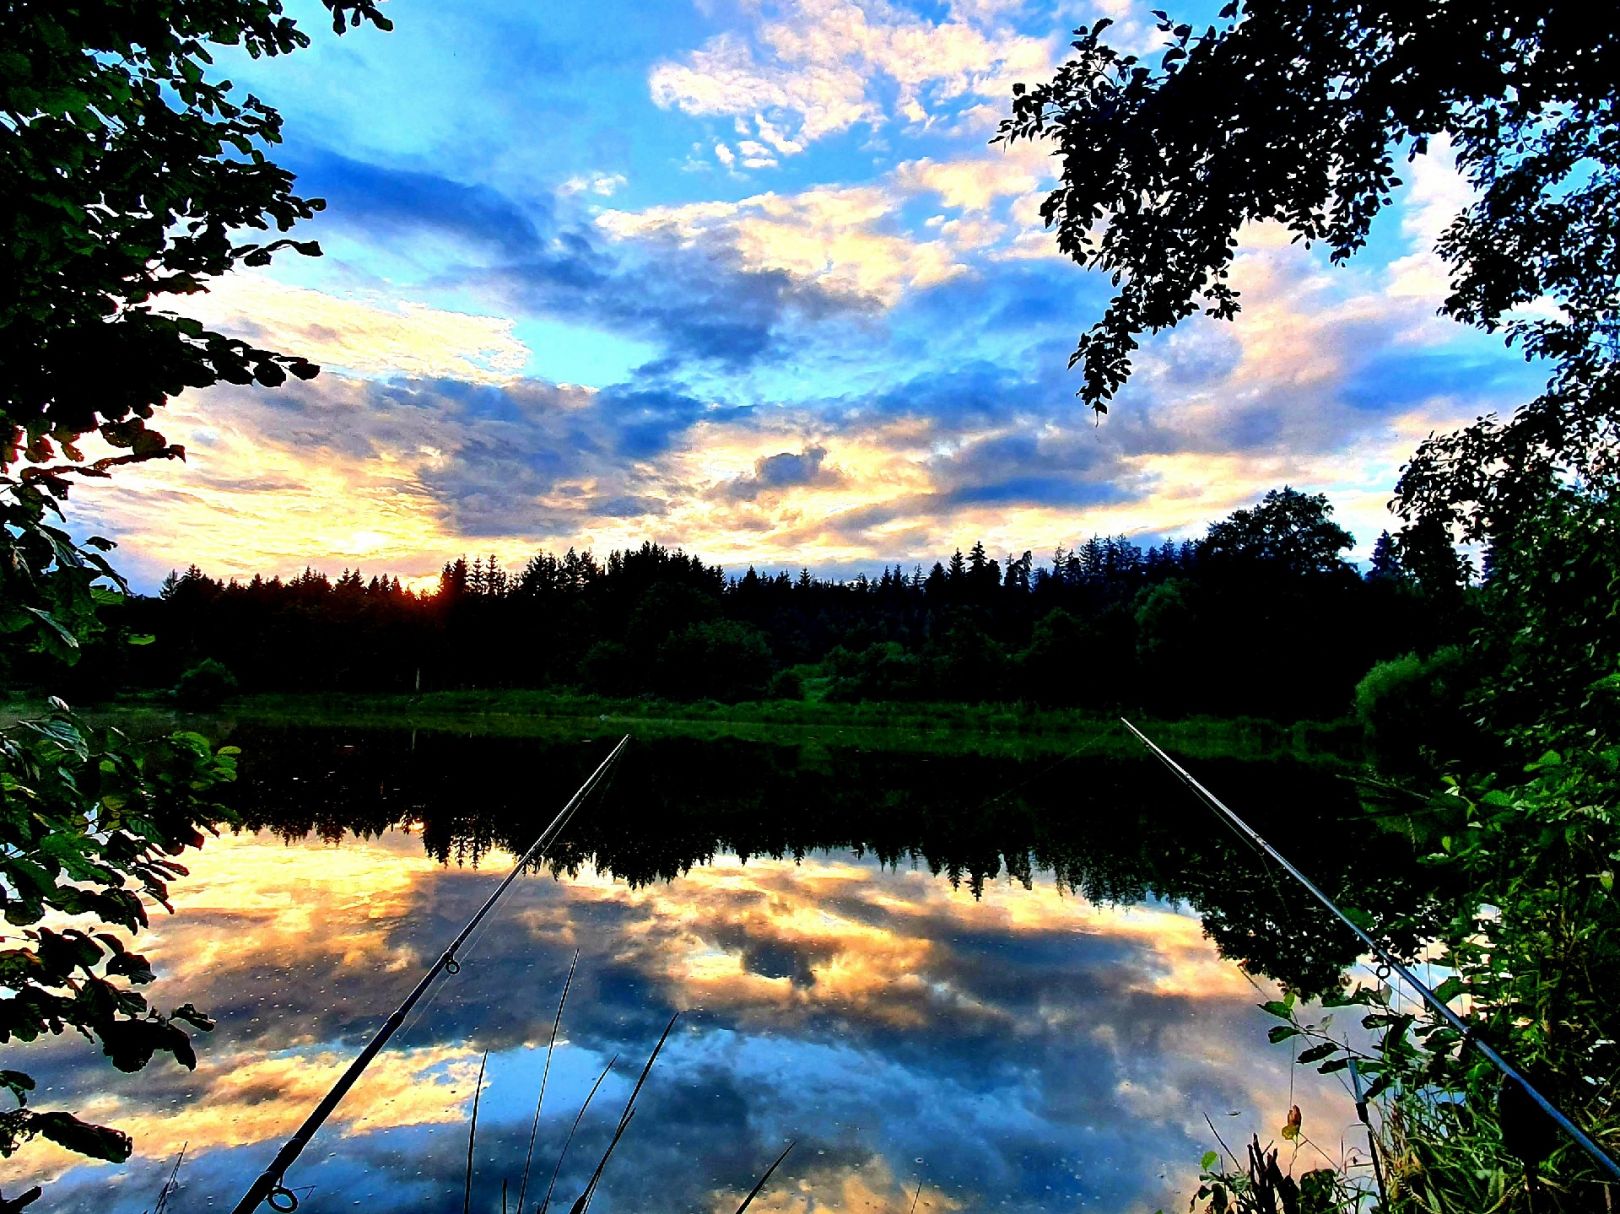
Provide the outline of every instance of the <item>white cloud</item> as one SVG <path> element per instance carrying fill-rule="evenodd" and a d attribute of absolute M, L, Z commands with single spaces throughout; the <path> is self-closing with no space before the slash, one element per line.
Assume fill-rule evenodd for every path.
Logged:
<path fill-rule="evenodd" d="M 1078 3 L 1071 2 L 1059 5 L 1059 13 L 1068 27 L 1090 26 L 1102 18 L 1112 22 L 1101 38 L 1104 43 L 1122 53 L 1147 56 L 1162 48 L 1165 38 L 1157 29 L 1157 22 L 1151 13 L 1151 0 L 1084 0 Z"/>
<path fill-rule="evenodd" d="M 1035 191 L 1041 180 L 1023 158 L 1015 156 L 991 156 L 941 162 L 925 158 L 900 164 L 895 173 L 896 184 L 911 193 L 930 192 L 938 195 L 944 205 L 972 213 L 985 213 L 999 197 L 1015 196 Z"/>
<path fill-rule="evenodd" d="M 558 189 L 558 194 L 567 195 L 590 193 L 600 197 L 610 197 L 627 183 L 627 178 L 622 174 L 595 173 L 570 177 Z"/>
<path fill-rule="evenodd" d="M 782 155 L 794 155 L 816 140 L 864 124 L 877 127 L 888 119 L 882 96 L 892 87 L 894 112 L 914 126 L 926 126 L 953 103 L 986 97 L 1005 98 L 1014 79 L 1045 75 L 1052 66 L 1053 42 L 1002 29 L 987 30 L 982 23 L 1010 10 L 1012 6 L 980 0 L 936 24 L 881 0 L 795 0 L 769 6 L 770 15 L 749 38 L 724 32 L 682 58 L 657 64 L 649 79 L 655 103 L 699 116 L 731 117 L 739 128 Z"/>
<path fill-rule="evenodd" d="M 512 319 L 459 313 L 405 300 L 341 297 L 281 283 L 265 274 L 234 273 L 213 281 L 207 293 L 184 298 L 175 309 L 231 333 L 366 377 L 383 378 L 447 376 L 479 382 L 505 382 L 520 372 L 530 356 L 529 348 L 514 336 Z"/>
<path fill-rule="evenodd" d="M 1011 257 L 1058 256 L 1050 234 L 1039 230 L 1038 207 L 1049 185 L 1051 161 L 1045 144 L 1022 143 L 955 160 L 919 159 L 903 162 L 877 182 L 865 185 L 817 187 L 794 194 L 761 193 L 736 202 L 716 201 L 650 208 L 639 212 L 608 210 L 597 217 L 597 226 L 618 239 L 659 239 L 727 248 L 748 270 L 782 270 L 837 292 L 865 296 L 891 307 L 907 289 L 931 286 L 966 272 L 968 255 Z M 755 139 L 741 139 L 735 149 L 718 142 L 714 149 L 723 166 L 754 168 L 776 163 L 771 149 Z M 941 213 L 923 222 L 928 239 L 904 231 L 897 217 L 906 202 L 923 198 L 959 215 Z"/>
<path fill-rule="evenodd" d="M 742 162 L 745 168 L 763 168 L 776 166 L 778 161 L 769 148 L 754 140 L 745 139 L 738 141 L 738 150 L 743 156 Z"/>
<path fill-rule="evenodd" d="M 793 195 L 759 194 L 734 203 L 712 202 L 653 208 L 639 212 L 607 211 L 596 219 L 599 227 L 618 239 L 664 239 L 684 245 L 706 244 L 728 249 L 748 271 L 780 270 L 838 293 L 868 298 L 891 307 L 906 289 L 935 285 L 966 271 L 955 246 L 942 239 L 919 241 L 891 230 L 890 221 L 901 200 L 892 192 L 879 186 L 822 187 Z"/>
<path fill-rule="evenodd" d="M 1387 271 L 1387 291 L 1391 296 L 1427 301 L 1436 309 L 1450 291 L 1450 271 L 1434 250 L 1435 243 L 1454 218 L 1475 200 L 1474 192 L 1458 169 L 1448 139 L 1432 142 L 1429 153 L 1414 160 L 1404 174 L 1410 184 L 1401 204 L 1401 230 L 1411 243 L 1411 253 L 1391 262 Z M 1432 341 L 1443 326 L 1431 321 L 1426 327 Z"/>

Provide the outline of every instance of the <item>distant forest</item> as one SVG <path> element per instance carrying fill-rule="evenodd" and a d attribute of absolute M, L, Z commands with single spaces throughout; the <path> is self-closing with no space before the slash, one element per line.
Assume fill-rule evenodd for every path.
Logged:
<path fill-rule="evenodd" d="M 493 556 L 449 561 L 435 590 L 413 593 L 393 577 L 307 571 L 296 577 L 222 581 L 195 567 L 168 576 L 158 597 L 128 599 L 112 612 L 121 633 L 153 638 L 139 647 L 105 640 L 105 658 L 79 666 L 97 680 L 78 694 L 172 686 L 201 662 L 223 663 L 242 691 L 406 692 L 477 688 L 568 688 L 607 695 L 725 700 L 817 697 L 831 700 L 1002 701 L 1091 708 L 1262 715 L 1278 719 L 1337 716 L 1348 711 L 1354 686 L 1375 662 L 1408 653 L 1425 654 L 1466 636 L 1471 624 L 1470 569 L 1441 532 L 1415 527 L 1379 537 L 1365 573 L 1344 559 L 1353 537 L 1334 522 L 1327 498 L 1284 488 L 1210 526 L 1204 537 L 1142 548 L 1123 536 L 1097 537 L 1038 562 L 1029 552 L 997 559 L 978 543 L 939 562 L 830 582 L 811 572 L 731 575 L 693 555 L 649 543 L 599 559 L 588 551 L 536 555 L 520 570 L 505 569 Z"/>

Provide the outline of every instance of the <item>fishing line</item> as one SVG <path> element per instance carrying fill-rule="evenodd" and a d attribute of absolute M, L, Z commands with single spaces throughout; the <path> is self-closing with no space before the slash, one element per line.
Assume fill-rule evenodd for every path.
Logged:
<path fill-rule="evenodd" d="M 1506 1078 L 1513 1083 L 1605 1171 L 1620 1181 L 1620 1165 L 1531 1084 L 1521 1071 L 1487 1043 L 1441 999 L 1392 954 L 1347 915 L 1322 890 L 1233 811 L 1128 720 L 1120 718 L 1128 730 L 1199 798 L 1245 835 L 1294 878 L 1360 939 L 1379 960 L 1384 979 L 1392 972 L 1402 978 L 1442 1020 L 1476 1048 Z"/>
<path fill-rule="evenodd" d="M 252 1214 L 263 1202 L 282 1214 L 295 1210 L 300 1200 L 284 1183 L 285 1174 L 350 1089 L 428 991 L 440 972 L 458 973 L 457 952 L 532 859 L 564 829 L 579 806 L 594 789 L 631 740 L 626 734 L 568 801 L 425 974 L 401 1005 L 392 1013 L 291 1138 L 233 1208 L 233 1214 Z"/>

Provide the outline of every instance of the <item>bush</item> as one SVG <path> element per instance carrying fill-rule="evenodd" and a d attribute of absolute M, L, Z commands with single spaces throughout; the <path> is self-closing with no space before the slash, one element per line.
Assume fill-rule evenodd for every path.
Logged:
<path fill-rule="evenodd" d="M 1427 754 L 1459 755 L 1475 748 L 1469 745 L 1463 703 L 1473 684 L 1469 659 L 1459 646 L 1447 646 L 1422 659 L 1414 653 L 1375 664 L 1357 685 L 1354 698 L 1355 713 L 1372 757 L 1381 767 L 1398 772 L 1410 772 L 1427 767 Z"/>
<path fill-rule="evenodd" d="M 229 668 L 217 659 L 206 658 L 182 674 L 172 691 L 178 705 L 189 710 L 206 710 L 216 708 L 239 689 L 237 680 Z"/>
<path fill-rule="evenodd" d="M 636 664 L 626 646 L 616 641 L 604 640 L 594 643 L 579 661 L 579 675 L 581 682 L 591 691 L 606 695 L 624 695 L 638 687 Z"/>
<path fill-rule="evenodd" d="M 770 700 L 792 700 L 796 701 L 804 699 L 804 680 L 798 668 L 790 667 L 777 672 L 771 679 L 767 694 Z"/>
<path fill-rule="evenodd" d="M 691 625 L 670 636 L 659 650 L 656 672 L 660 691 L 676 699 L 707 698 L 727 702 L 763 699 L 771 682 L 772 658 L 767 640 L 758 630 L 738 622 L 719 620 Z"/>

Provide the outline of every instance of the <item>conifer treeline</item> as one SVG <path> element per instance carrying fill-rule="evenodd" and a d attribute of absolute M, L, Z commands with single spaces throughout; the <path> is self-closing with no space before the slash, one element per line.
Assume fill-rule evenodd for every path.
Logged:
<path fill-rule="evenodd" d="M 827 581 L 810 572 L 732 575 L 696 556 L 650 543 L 599 559 L 590 552 L 540 553 L 514 572 L 491 556 L 447 563 L 434 590 L 416 593 L 395 579 L 346 570 L 335 580 L 311 569 L 290 580 L 219 581 L 194 566 L 166 580 L 160 596 L 127 605 L 129 627 L 154 634 L 158 643 L 136 652 L 132 680 L 162 687 L 204 657 L 226 663 L 245 690 L 403 691 L 503 687 L 570 687 L 607 694 L 728 699 L 821 695 L 834 699 L 1019 701 L 1101 708 L 1241 712 L 1283 717 L 1340 713 L 1357 679 L 1377 660 L 1453 640 L 1467 628 L 1466 568 L 1442 537 L 1413 532 L 1381 537 L 1365 577 L 1342 558 L 1352 539 L 1331 520 L 1327 499 L 1284 489 L 1212 526 L 1204 538 L 1141 548 L 1123 536 L 1096 537 L 1038 563 L 1029 552 L 997 560 L 979 543 L 928 568 L 885 567 L 880 576 Z"/>

